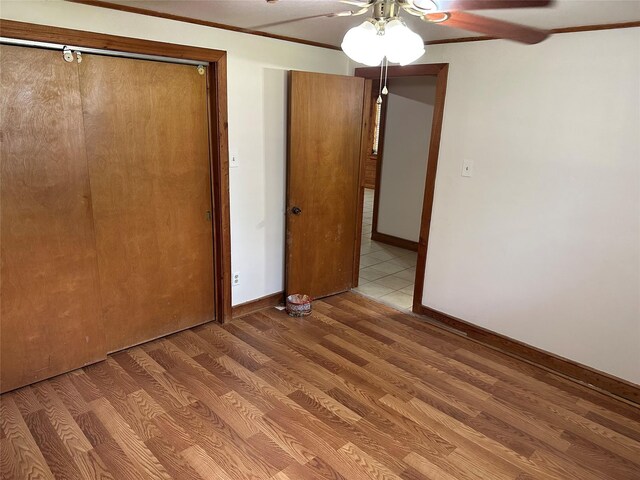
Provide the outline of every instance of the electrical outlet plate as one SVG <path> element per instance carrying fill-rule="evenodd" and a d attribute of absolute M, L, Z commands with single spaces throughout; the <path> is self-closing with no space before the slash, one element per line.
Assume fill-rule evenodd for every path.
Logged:
<path fill-rule="evenodd" d="M 465 177 L 472 177 L 474 164 L 473 160 L 464 159 L 462 167 L 462 176 Z"/>
<path fill-rule="evenodd" d="M 240 273 L 238 272 L 234 272 L 236 273 L 233 273 L 232 281 L 232 285 L 235 286 L 239 285 L 240 281 Z"/>

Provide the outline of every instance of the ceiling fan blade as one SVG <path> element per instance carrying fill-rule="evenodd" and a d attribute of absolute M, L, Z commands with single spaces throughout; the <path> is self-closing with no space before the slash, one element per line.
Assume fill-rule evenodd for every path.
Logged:
<path fill-rule="evenodd" d="M 467 10 L 498 9 L 520 8 L 547 7 L 553 5 L 553 0 L 433 0 L 437 6 L 438 10 L 447 12 Z"/>
<path fill-rule="evenodd" d="M 426 21 L 434 21 L 437 25 L 441 25 L 456 28 L 467 30 L 484 34 L 494 37 L 512 40 L 528 44 L 535 44 L 540 42 L 549 36 L 549 32 L 543 30 L 490 18 L 480 16 L 464 12 L 450 12 L 448 19 L 441 21 L 442 14 L 428 14 L 423 17 Z"/>
<path fill-rule="evenodd" d="M 318 18 L 328 18 L 339 17 L 358 16 L 363 14 L 368 11 L 369 7 L 365 7 L 358 10 L 352 11 L 346 11 L 323 14 L 320 14 L 303 17 L 299 17 L 294 19 L 289 19 L 281 21 L 249 27 L 249 28 L 257 30 L 271 27 L 283 25 L 296 22 L 301 21 Z"/>
<path fill-rule="evenodd" d="M 277 26 L 288 24 L 311 19 L 327 17 L 344 16 L 347 14 L 351 15 L 351 12 L 341 12 L 339 13 L 332 13 L 312 15 L 308 16 L 289 19 L 271 23 L 253 26 L 248 28 L 256 30 Z"/>
<path fill-rule="evenodd" d="M 347 0 L 339 0 L 340 2 L 345 4 L 352 5 L 362 8 L 368 8 L 372 6 L 372 2 L 370 1 Z"/>

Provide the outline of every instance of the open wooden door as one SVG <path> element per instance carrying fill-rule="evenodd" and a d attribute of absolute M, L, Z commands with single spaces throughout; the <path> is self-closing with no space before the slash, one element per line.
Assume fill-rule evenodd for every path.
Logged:
<path fill-rule="evenodd" d="M 286 269 L 286 294 L 301 293 L 317 298 L 345 291 L 352 287 L 354 262 L 354 245 L 356 236 L 360 233 L 357 228 L 357 213 L 365 82 L 362 78 L 292 71 L 289 78 L 289 118 L 287 186 Z"/>

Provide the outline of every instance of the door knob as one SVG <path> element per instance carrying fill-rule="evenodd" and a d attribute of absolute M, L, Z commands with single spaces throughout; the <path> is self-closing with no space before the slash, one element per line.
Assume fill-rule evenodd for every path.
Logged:
<path fill-rule="evenodd" d="M 295 215 L 299 215 L 302 211 L 299 207 L 295 206 L 291 209 L 291 212 Z"/>

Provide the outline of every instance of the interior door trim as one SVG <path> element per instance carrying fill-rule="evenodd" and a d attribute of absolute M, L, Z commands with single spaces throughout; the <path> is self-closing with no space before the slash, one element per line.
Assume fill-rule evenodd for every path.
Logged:
<path fill-rule="evenodd" d="M 154 55 L 142 54 L 130 52 L 126 52 L 96 48 L 83 47 L 75 45 L 66 45 L 55 43 L 18 39 L 0 36 L 0 43 L 18 46 L 57 50 L 69 49 L 74 52 L 87 53 L 96 55 L 100 55 L 129 58 L 134 59 L 149 60 L 158 62 L 171 63 L 199 66 L 208 64 L 208 62 L 195 60 Z"/>
<path fill-rule="evenodd" d="M 141 55 L 189 60 L 203 62 L 206 67 L 208 98 L 211 184 L 213 213 L 212 217 L 214 272 L 214 296 L 215 320 L 222 323 L 231 319 L 231 252 L 229 192 L 228 153 L 227 78 L 226 51 L 132 38 L 97 33 L 8 20 L 0 20 L 0 31 L 3 37 L 39 42 L 44 42 Z"/>
<path fill-rule="evenodd" d="M 418 64 L 406 66 L 392 66 L 388 68 L 388 78 L 392 78 L 416 76 L 436 76 L 436 94 L 427 163 L 427 170 L 421 219 L 420 233 L 418 245 L 418 254 L 412 310 L 415 313 L 421 313 L 423 308 L 422 302 L 425 279 L 427 255 L 431 220 L 432 214 L 442 126 L 449 64 L 445 63 L 435 64 Z M 378 67 L 355 68 L 355 76 L 371 79 L 379 78 L 380 71 Z M 377 183 L 378 190 L 381 169 L 379 169 Z M 357 249 L 359 254 L 361 245 L 357 244 Z M 380 193 L 376 191 L 376 199 Z"/>

